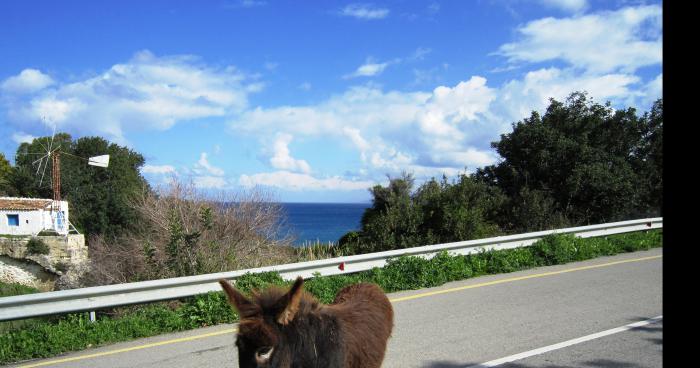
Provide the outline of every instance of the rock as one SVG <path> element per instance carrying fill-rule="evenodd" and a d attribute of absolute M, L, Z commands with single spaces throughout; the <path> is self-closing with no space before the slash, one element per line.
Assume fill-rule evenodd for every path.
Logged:
<path fill-rule="evenodd" d="M 48 250 L 44 249 L 45 254 L 31 254 L 27 246 L 31 237 L 0 237 L 0 281 L 8 283 L 19 283 L 24 285 L 36 287 L 44 291 L 52 290 L 56 288 L 63 289 L 79 287 L 80 279 L 88 268 L 88 251 L 83 234 L 71 234 L 64 236 L 38 236 L 34 238 L 42 241 L 47 246 Z"/>

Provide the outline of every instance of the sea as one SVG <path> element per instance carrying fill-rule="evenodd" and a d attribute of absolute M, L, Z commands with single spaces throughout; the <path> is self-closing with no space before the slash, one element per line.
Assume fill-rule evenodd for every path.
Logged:
<path fill-rule="evenodd" d="M 335 243 L 347 232 L 360 229 L 361 218 L 366 208 L 371 207 L 371 203 L 281 203 L 286 215 L 286 223 L 282 233 L 288 233 L 295 237 L 294 246 L 300 246 L 318 243 L 327 244 L 331 242 Z"/>

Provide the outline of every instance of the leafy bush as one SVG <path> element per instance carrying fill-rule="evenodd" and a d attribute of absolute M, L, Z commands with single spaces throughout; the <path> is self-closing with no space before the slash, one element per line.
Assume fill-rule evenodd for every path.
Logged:
<path fill-rule="evenodd" d="M 373 205 L 364 212 L 361 222 L 362 229 L 344 234 L 339 241 L 339 247 L 347 254 L 358 254 L 411 247 L 423 245 L 472 239 L 498 235 L 502 232 L 497 224 L 500 208 L 505 199 L 497 188 L 490 186 L 465 174 L 460 175 L 454 182 L 449 183 L 446 176 L 440 181 L 432 179 L 413 191 L 414 179 L 411 174 L 404 174 L 398 178 L 391 178 L 387 187 L 378 185 L 370 189 L 373 196 Z"/>
<path fill-rule="evenodd" d="M 566 263 L 570 262 L 576 259 L 576 255 L 578 251 L 576 245 L 578 241 L 574 235 L 568 234 L 566 235 L 550 235 L 543 238 L 534 244 L 532 248 L 536 258 L 540 260 L 542 265 L 550 265 Z"/>
<path fill-rule="evenodd" d="M 0 282 L 0 297 L 20 295 L 39 292 L 39 290 L 34 288 L 19 284 L 15 283 L 8 283 Z"/>
<path fill-rule="evenodd" d="M 42 240 L 33 236 L 28 242 L 26 246 L 28 254 L 37 254 L 48 255 L 50 250 L 48 245 Z"/>
<path fill-rule="evenodd" d="M 59 234 L 56 230 L 52 229 L 46 229 L 42 230 L 36 235 L 41 236 L 59 236 Z"/>
<path fill-rule="evenodd" d="M 246 292 L 250 292 L 254 290 L 261 290 L 273 285 L 282 286 L 287 284 L 285 280 L 276 272 L 266 272 L 262 273 L 247 273 L 236 279 L 235 285 L 237 289 Z"/>
<path fill-rule="evenodd" d="M 219 292 L 212 292 L 206 294 L 198 295 L 188 299 L 184 306 L 177 311 L 180 318 L 195 327 L 215 325 L 222 323 L 231 323 L 238 320 L 238 316 L 229 305 L 225 296 Z"/>

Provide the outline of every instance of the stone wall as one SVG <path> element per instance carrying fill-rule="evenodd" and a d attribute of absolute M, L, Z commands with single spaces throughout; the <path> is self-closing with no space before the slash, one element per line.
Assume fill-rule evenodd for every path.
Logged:
<path fill-rule="evenodd" d="M 8 283 L 17 283 L 38 288 L 43 291 L 53 290 L 57 288 L 68 288 L 77 286 L 78 278 L 87 270 L 88 251 L 83 234 L 70 234 L 66 236 L 40 236 L 34 237 L 43 241 L 49 248 L 48 254 L 30 254 L 27 248 L 27 244 L 32 237 L 0 237 L 0 281 Z"/>

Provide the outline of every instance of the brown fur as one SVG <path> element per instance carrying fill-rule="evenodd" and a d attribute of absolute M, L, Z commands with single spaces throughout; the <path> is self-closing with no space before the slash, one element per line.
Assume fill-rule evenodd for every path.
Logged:
<path fill-rule="evenodd" d="M 244 296 L 224 280 L 220 281 L 233 307 L 240 312 L 241 318 L 237 340 L 240 367 L 312 367 L 377 368 L 381 366 L 393 325 L 393 310 L 388 298 L 377 285 L 366 283 L 351 285 L 339 291 L 333 303 L 329 305 L 322 304 L 316 298 L 302 290 L 303 279 L 299 277 L 289 291 L 273 287 L 261 293 L 254 293 L 251 300 Z M 261 361 L 260 357 L 269 347 L 273 349 L 269 361 Z"/>

